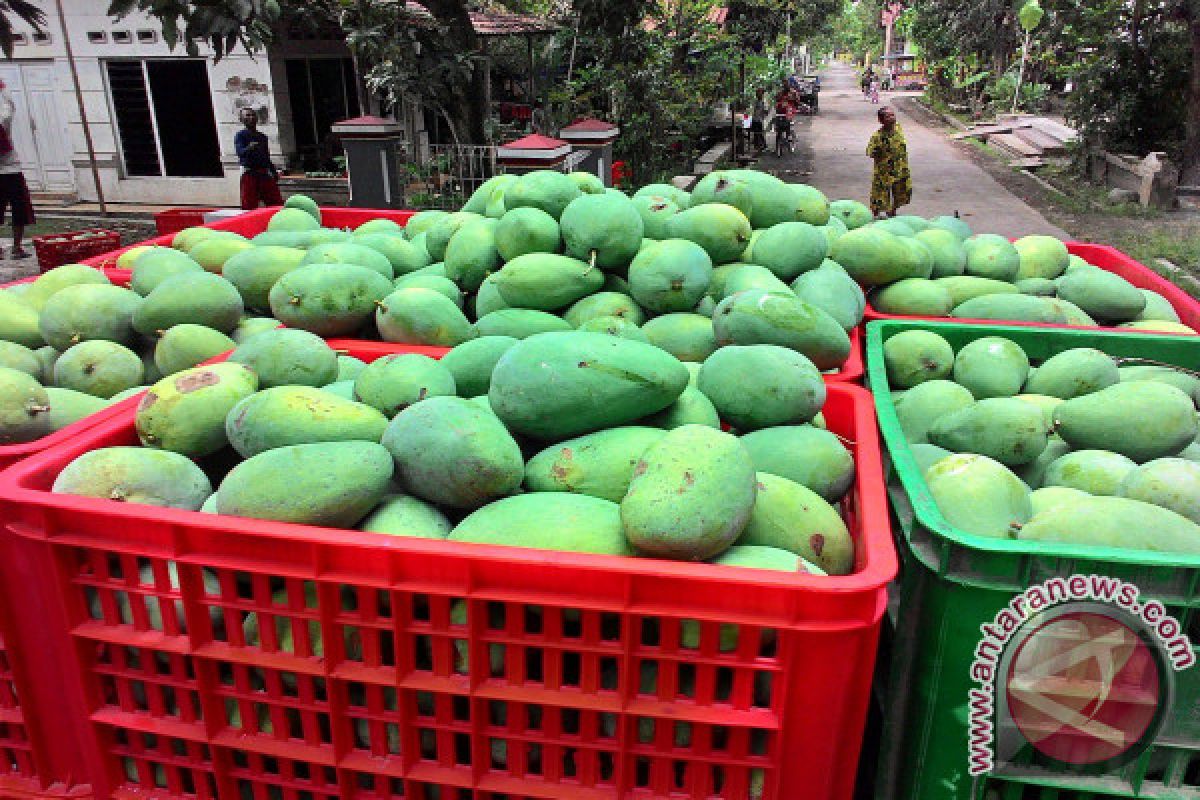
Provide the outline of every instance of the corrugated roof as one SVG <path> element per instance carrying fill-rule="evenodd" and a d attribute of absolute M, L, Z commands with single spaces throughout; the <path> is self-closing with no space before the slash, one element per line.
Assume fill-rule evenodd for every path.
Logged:
<path fill-rule="evenodd" d="M 492 36 L 548 34 L 559 30 L 560 26 L 548 19 L 532 15 L 500 11 L 471 11 L 469 13 L 475 33 L 480 36 Z M 406 0 L 405 7 L 410 13 L 421 16 L 432 17 L 427 9 L 415 0 Z"/>

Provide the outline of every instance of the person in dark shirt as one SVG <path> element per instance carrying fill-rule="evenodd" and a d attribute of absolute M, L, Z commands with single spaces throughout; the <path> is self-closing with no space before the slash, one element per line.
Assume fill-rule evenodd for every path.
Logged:
<path fill-rule="evenodd" d="M 242 109 L 240 118 L 244 126 L 234 137 L 235 150 L 243 170 L 240 182 L 241 205 L 243 209 L 250 210 L 257 208 L 260 204 L 268 206 L 278 206 L 284 204 L 278 185 L 278 174 L 270 158 L 268 141 L 266 135 L 257 130 L 257 113 L 251 108 Z"/>

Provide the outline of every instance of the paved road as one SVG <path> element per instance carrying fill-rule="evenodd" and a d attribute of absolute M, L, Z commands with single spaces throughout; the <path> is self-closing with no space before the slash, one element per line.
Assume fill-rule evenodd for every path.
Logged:
<path fill-rule="evenodd" d="M 929 217 L 956 211 L 978 232 L 997 233 L 1015 237 L 1039 232 L 1069 239 L 1066 232 L 1051 224 L 1039 213 L 998 183 L 946 138 L 945 131 L 927 127 L 901 108 L 897 114 L 907 139 L 914 184 L 913 203 L 901 211 Z M 865 154 L 865 145 L 878 124 L 875 117 L 878 107 L 864 100 L 853 69 L 839 63 L 823 70 L 820 113 L 797 126 L 797 152 L 780 160 L 771 155 L 764 156 L 756 166 L 775 173 L 788 182 L 806 182 L 818 187 L 832 199 L 851 198 L 866 202 L 869 194 L 872 164 Z M 882 102 L 890 100 L 886 92 Z"/>

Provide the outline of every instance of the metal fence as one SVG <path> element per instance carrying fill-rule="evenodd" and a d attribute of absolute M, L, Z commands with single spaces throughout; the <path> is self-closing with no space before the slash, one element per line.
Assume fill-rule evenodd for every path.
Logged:
<path fill-rule="evenodd" d="M 476 189 L 486 180 L 505 171 L 504 166 L 497 163 L 495 147 L 490 145 L 427 145 L 419 158 L 403 162 L 400 166 L 404 197 L 401 205 L 408 208 L 427 209 L 458 210 Z M 563 172 L 574 172 L 587 157 L 587 151 L 577 150 L 570 153 L 556 169 Z"/>

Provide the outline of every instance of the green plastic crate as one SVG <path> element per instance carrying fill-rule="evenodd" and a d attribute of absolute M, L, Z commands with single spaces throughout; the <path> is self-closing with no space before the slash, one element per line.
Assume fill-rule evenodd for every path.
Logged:
<path fill-rule="evenodd" d="M 883 342 L 906 329 L 937 332 L 957 350 L 983 336 L 1002 336 L 1018 343 L 1035 363 L 1074 347 L 1091 347 L 1118 357 L 1146 359 L 1196 369 L 1200 364 L 1200 338 L 1017 326 L 885 321 L 867 325 L 868 378 L 889 456 L 888 485 L 901 561 L 897 610 L 890 615 L 894 630 L 878 779 L 878 798 L 898 800 L 1088 800 L 1113 797 L 1141 797 L 1171 800 L 1200 797 L 1200 665 L 1177 674 L 1173 707 L 1157 742 L 1136 760 L 1109 776 L 1087 777 L 1039 766 L 1030 752 L 1021 767 L 1006 769 L 1004 777 L 971 778 L 967 770 L 967 697 L 973 685 L 969 672 L 982 623 L 991 621 L 1016 593 L 1055 576 L 1097 572 L 1139 585 L 1144 596 L 1159 599 L 1179 621 L 1195 646 L 1200 640 L 1200 558 L 1107 548 L 1024 542 L 974 536 L 948 525 L 929 493 L 896 418 L 882 357 Z"/>

